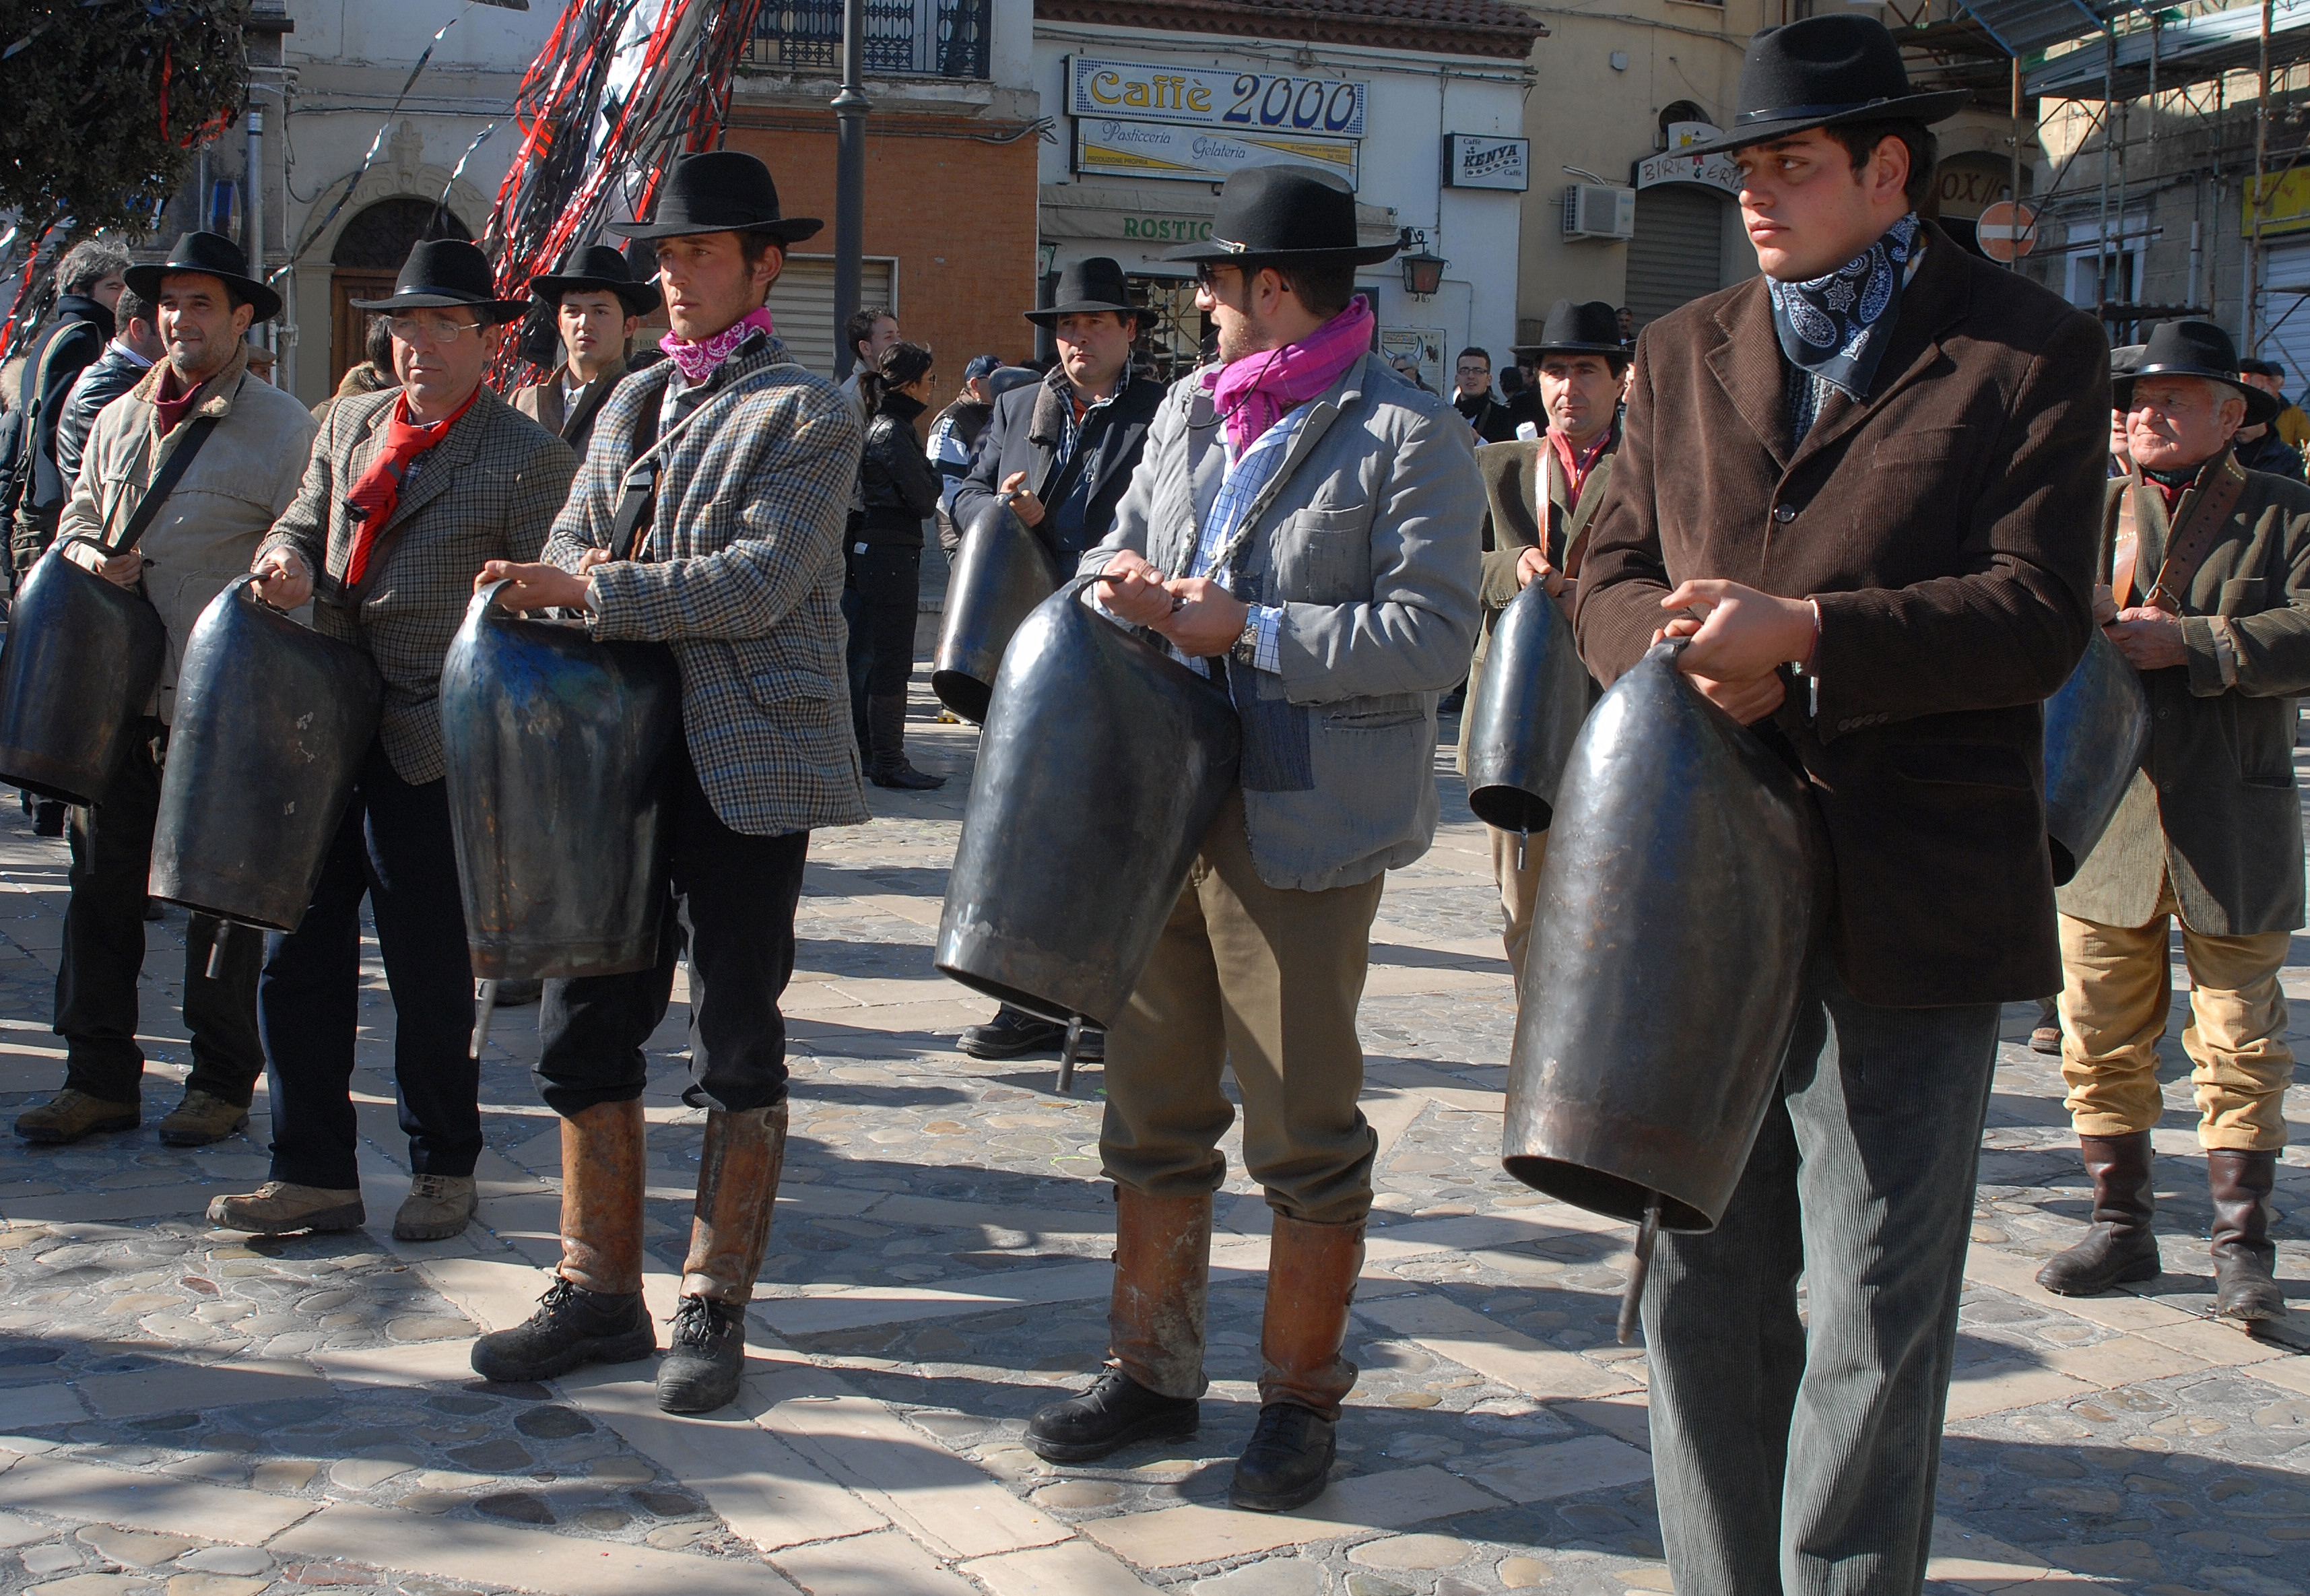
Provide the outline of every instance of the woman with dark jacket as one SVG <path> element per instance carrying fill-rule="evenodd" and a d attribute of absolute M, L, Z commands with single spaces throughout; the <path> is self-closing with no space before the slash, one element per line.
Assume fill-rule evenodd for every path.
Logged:
<path fill-rule="evenodd" d="M 861 373 L 859 387 L 870 417 L 861 468 L 864 519 L 846 548 L 846 587 L 842 607 L 850 629 L 847 658 L 854 716 L 871 781 L 880 786 L 914 791 L 941 787 L 945 778 L 916 770 L 904 753 L 904 723 L 918 609 L 923 523 L 937 507 L 941 485 L 916 429 L 935 382 L 930 349 L 901 341 L 885 349 L 876 368 Z"/>

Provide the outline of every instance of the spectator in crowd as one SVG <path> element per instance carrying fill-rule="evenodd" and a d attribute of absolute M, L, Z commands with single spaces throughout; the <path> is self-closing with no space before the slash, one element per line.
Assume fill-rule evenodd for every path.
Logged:
<path fill-rule="evenodd" d="M 389 317 L 374 315 L 369 318 L 364 331 L 363 359 L 349 367 L 331 396 L 314 405 L 312 412 L 317 422 L 326 422 L 334 405 L 346 397 L 378 392 L 399 386 L 394 373 L 392 340 Z"/>
<path fill-rule="evenodd" d="M 1510 440 L 1515 437 L 1515 421 L 1505 402 L 1493 392 L 1491 359 L 1487 350 L 1472 346 L 1461 351 L 1455 361 L 1455 409 L 1471 424 L 1480 442 L 1494 443 Z"/>
<path fill-rule="evenodd" d="M 60 526 L 65 557 L 150 600 L 168 635 L 161 684 L 99 806 L 71 809 L 71 865 L 53 1024 L 66 1043 L 65 1086 L 52 1100 L 17 1119 L 18 1135 L 52 1145 L 139 1124 L 144 1055 L 138 1044 L 147 885 L 177 665 L 192 626 L 212 599 L 246 568 L 260 538 L 295 495 L 316 427 L 302 404 L 248 374 L 248 327 L 279 312 L 280 297 L 250 275 L 240 250 L 222 236 L 195 232 L 180 238 L 164 265 L 130 267 L 121 300 L 127 329 L 156 327 L 166 357 L 136 369 L 133 386 L 98 411 Z M 214 916 L 195 913 L 187 924 L 182 992 L 192 1062 L 182 1102 L 160 1123 L 160 1140 L 181 1147 L 215 1142 L 245 1125 L 263 1059 L 255 1010 L 262 938 L 246 928 L 228 937 Z M 97 545 L 118 546 L 149 505 L 154 512 L 130 550 L 107 558 Z M 83 376 L 104 375 L 110 351 Z"/>
<path fill-rule="evenodd" d="M 2153 1219 L 2152 1132 L 2166 1115 L 2158 1057 L 2170 1008 L 2171 921 L 2179 918 L 2192 1019 L 2184 1030 L 2214 1214 L 2210 1235 L 2218 1314 L 2254 1322 L 2285 1313 L 2271 1233 L 2275 1166 L 2289 1138 L 2283 1104 L 2294 1068 L 2280 972 L 2305 914 L 2303 828 L 2294 764 L 2297 698 L 2310 685 L 2310 487 L 2237 465 L 2231 442 L 2241 425 L 2270 421 L 2277 396 L 2241 374 L 2229 335 L 2210 321 L 2177 321 L 2154 330 L 2135 373 L 2115 384 L 2141 476 L 2109 483 L 2096 604 L 2106 633 L 2137 670 L 2151 707 L 2149 743 L 2115 820 L 2057 897 L 2062 965 L 2062 1075 L 2094 1201 L 2085 1237 L 2045 1263 L 2037 1280 L 2061 1295 L 2092 1295 L 2161 1272 Z"/>
<path fill-rule="evenodd" d="M 1620 307 L 1615 312 L 1616 327 L 1620 342 L 1624 347 L 1632 347 L 1636 339 L 1636 330 L 1632 313 L 1627 307 Z"/>
<path fill-rule="evenodd" d="M 644 317 L 659 306 L 662 298 L 654 279 L 636 279 L 622 250 L 596 244 L 571 250 L 559 273 L 534 277 L 528 285 L 532 297 L 552 310 L 563 360 L 543 381 L 522 387 L 512 397 L 513 407 L 560 438 L 583 458 L 601 405 L 628 371 L 631 345 Z"/>
<path fill-rule="evenodd" d="M 277 362 L 275 352 L 264 345 L 251 343 L 248 359 L 248 370 L 252 377 L 269 385 L 274 384 Z"/>
<path fill-rule="evenodd" d="M 2276 423 L 2286 407 L 2282 391 L 2283 368 L 2276 362 L 2257 358 L 2240 360 L 2240 376 L 2250 385 L 2278 401 L 2271 421 L 2251 422 L 2238 429 L 2231 446 L 2239 464 L 2248 469 L 2291 478 L 2298 481 L 2305 479 L 2304 456 L 2281 437 Z"/>
<path fill-rule="evenodd" d="M 1499 389 L 1515 429 L 1514 437 L 1527 440 L 1537 438 L 1547 429 L 1548 420 L 1541 401 L 1534 372 L 1519 353 L 1518 361 L 1499 371 Z"/>
<path fill-rule="evenodd" d="M 1048 308 L 1024 312 L 1027 319 L 1051 331 L 1059 356 L 1043 380 L 999 395 L 970 473 L 951 492 L 951 514 L 966 528 L 1000 498 L 1044 544 L 1058 571 L 1072 570 L 1085 551 L 1107 537 L 1138 463 L 1165 390 L 1132 374 L 1129 358 L 1144 315 L 1130 299 L 1128 280 L 1118 262 L 1093 256 L 1064 267 Z M 988 1022 L 965 1028 L 957 1044 L 968 1056 L 1004 1060 L 1058 1048 L 1066 1028 L 1005 1003 Z M 1082 1034 L 1076 1056 L 1092 1061 L 1104 1057 L 1104 1032 L 1094 1028 Z"/>
<path fill-rule="evenodd" d="M 879 371 L 881 354 L 901 338 L 899 320 L 886 307 L 863 307 L 853 312 L 845 325 L 844 334 L 855 361 L 852 371 L 841 386 L 859 414 L 863 434 L 873 412 L 864 403 L 860 386 L 863 376 Z"/>
<path fill-rule="evenodd" d="M 866 725 L 866 775 L 878 786 L 912 791 L 941 787 L 946 778 L 915 769 L 904 755 L 904 725 L 919 604 L 923 523 L 938 507 L 939 479 L 926 456 L 916 422 L 925 412 L 934 380 L 933 353 L 925 346 L 900 341 L 883 347 L 875 369 L 860 373 L 857 391 L 872 411 L 860 470 L 864 515 L 846 550 L 845 618 L 848 624 L 847 665 L 855 720 Z"/>
<path fill-rule="evenodd" d="M 991 417 L 994 395 L 988 379 L 1002 365 L 999 356 L 980 353 L 965 364 L 961 389 L 932 422 L 926 453 L 941 481 L 942 491 L 936 519 L 941 545 L 951 556 L 960 547 L 960 529 L 952 522 L 949 508 L 952 490 L 968 473 L 978 440 Z"/>
<path fill-rule="evenodd" d="M 1390 359 L 1389 365 L 1397 374 L 1420 392 L 1433 392 L 1424 380 L 1418 358 L 1408 351 L 1398 353 Z"/>
<path fill-rule="evenodd" d="M 484 1143 L 478 1108 L 479 1065 L 471 1054 L 473 987 L 448 809 L 439 696 L 444 657 L 468 610 L 475 574 L 490 559 L 534 559 L 568 490 L 577 461 L 568 446 L 508 406 L 482 380 L 509 322 L 527 312 L 527 299 L 498 299 L 491 261 L 471 242 L 442 239 L 415 245 L 389 298 L 353 305 L 389 316 L 395 389 L 341 397 L 320 429 L 296 498 L 260 545 L 255 564 L 262 596 L 282 610 L 313 603 L 315 629 L 369 653 L 386 682 L 382 716 L 298 931 L 269 936 L 258 1009 L 271 1074 L 274 1134 L 269 1177 L 256 1191 L 215 1198 L 207 1217 L 217 1227 L 265 1235 L 349 1229 L 365 1221 L 351 1080 L 355 1063 L 361 911 L 369 900 L 395 1012 L 394 1069 L 412 1181 L 392 1226 L 398 1240 L 442 1240 L 464 1231 L 477 1205 L 473 1170 Z"/>
<path fill-rule="evenodd" d="M 82 370 L 100 358 L 117 333 L 113 307 L 125 286 L 129 256 L 116 245 L 91 240 L 74 246 L 61 260 L 55 273 L 60 292 L 48 321 L 26 351 L 16 404 L 24 418 L 4 502 L 13 516 L 12 556 L 19 578 L 48 547 L 73 486 L 58 468 L 56 436 L 72 388 Z"/>
<path fill-rule="evenodd" d="M 2271 427 L 2284 444 L 2300 453 L 2310 450 L 2310 416 L 2297 403 L 2288 399 L 2282 390 L 2286 373 L 2280 361 L 2258 359 L 2241 360 L 2242 375 L 2279 398 L 2280 408 Z"/>
<path fill-rule="evenodd" d="M 76 481 L 84 448 L 100 411 L 137 385 L 157 360 L 162 359 L 166 347 L 158 332 L 154 309 L 131 289 L 124 288 L 114 304 L 116 334 L 100 357 L 81 371 L 67 398 L 56 429 L 56 457 L 60 478 L 68 484 Z"/>

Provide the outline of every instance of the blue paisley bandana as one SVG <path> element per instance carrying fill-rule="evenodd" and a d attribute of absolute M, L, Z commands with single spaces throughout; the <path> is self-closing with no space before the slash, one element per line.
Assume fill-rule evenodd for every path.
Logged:
<path fill-rule="evenodd" d="M 1894 321 L 1921 226 L 1916 215 L 1906 214 L 1865 250 L 1835 273 L 1805 282 L 1768 281 L 1776 331 L 1783 351 L 1799 371 L 1837 388 L 1856 401 L 1865 397 Z"/>

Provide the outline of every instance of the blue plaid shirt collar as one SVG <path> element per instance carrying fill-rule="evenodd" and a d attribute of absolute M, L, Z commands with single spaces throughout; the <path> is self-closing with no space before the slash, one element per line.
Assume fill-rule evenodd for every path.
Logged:
<path fill-rule="evenodd" d="M 1055 467 L 1062 470 L 1071 462 L 1078 446 L 1082 429 L 1095 412 L 1117 402 L 1127 389 L 1132 379 L 1131 367 L 1126 360 L 1114 392 L 1105 399 L 1095 401 L 1085 408 L 1081 421 L 1076 419 L 1073 400 L 1073 387 L 1062 365 L 1055 366 L 1046 381 L 1055 388 L 1062 401 L 1062 429 Z"/>

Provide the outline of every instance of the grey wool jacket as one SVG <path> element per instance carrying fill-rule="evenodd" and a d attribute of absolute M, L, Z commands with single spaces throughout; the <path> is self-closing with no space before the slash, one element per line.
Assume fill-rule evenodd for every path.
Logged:
<path fill-rule="evenodd" d="M 1242 787 L 1251 849 L 1261 880 L 1275 888 L 1316 891 L 1357 884 L 1416 860 L 1430 846 L 1440 811 L 1434 770 L 1437 697 L 1466 674 L 1478 631 L 1481 524 L 1486 505 L 1469 427 L 1444 398 L 1415 388 L 1366 353 L 1314 402 L 1278 469 L 1246 512 L 1255 529 L 1235 592 L 1250 603 L 1281 606 L 1279 674 L 1230 663 L 1228 675 L 1243 728 Z M 1174 383 L 1158 411 L 1110 535 L 1081 559 L 1081 572 L 1096 573 L 1126 548 L 1169 575 L 1190 574 L 1200 532 L 1227 473 L 1221 418 L 1196 376 Z"/>

